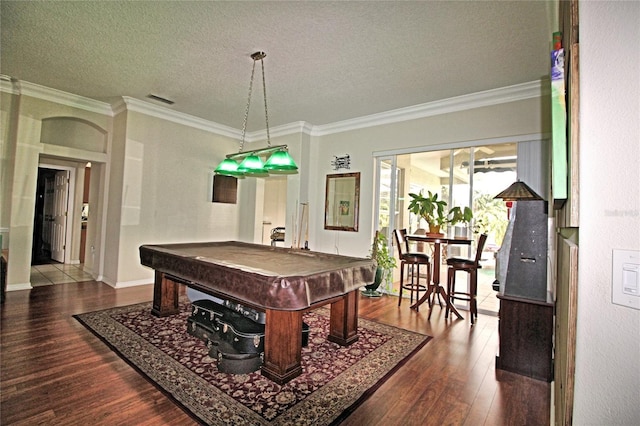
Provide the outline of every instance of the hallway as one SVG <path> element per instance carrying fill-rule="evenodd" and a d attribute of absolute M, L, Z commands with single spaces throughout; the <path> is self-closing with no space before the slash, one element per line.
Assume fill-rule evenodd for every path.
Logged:
<path fill-rule="evenodd" d="M 51 264 L 35 265 L 31 267 L 31 278 L 30 280 L 33 287 L 45 286 L 64 283 L 80 282 L 93 280 L 93 276 L 83 271 L 83 264 L 72 265 L 57 263 L 49 263 Z"/>

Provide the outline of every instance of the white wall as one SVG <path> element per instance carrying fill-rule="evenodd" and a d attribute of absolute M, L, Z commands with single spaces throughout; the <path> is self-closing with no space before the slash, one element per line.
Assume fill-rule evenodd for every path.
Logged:
<path fill-rule="evenodd" d="M 12 129 L 3 133 L 2 162 L 3 168 L 6 166 L 10 176 L 3 175 L 3 183 L 0 185 L 2 204 L 8 206 L 2 208 L 2 224 L 3 230 L 9 227 L 8 242 L 3 241 L 3 245 L 9 249 L 11 261 L 8 266 L 7 290 L 30 289 L 30 269 L 37 172 L 40 156 L 74 159 L 84 161 L 104 161 L 107 156 L 103 153 L 97 153 L 82 149 L 81 143 L 72 148 L 44 143 L 41 139 L 42 120 L 54 117 L 71 117 L 91 123 L 101 129 L 111 129 L 111 117 L 96 111 L 102 109 L 98 105 L 93 111 L 89 111 L 40 99 L 23 94 L 14 96 L 3 108 L 2 125 Z M 8 99 L 3 94 L 3 101 Z M 8 112 L 5 107 L 11 108 Z"/>
<path fill-rule="evenodd" d="M 112 161 L 110 181 L 111 185 L 109 221 L 114 235 L 107 251 L 105 262 L 111 266 L 105 273 L 105 282 L 118 287 L 153 282 L 153 270 L 140 265 L 139 246 L 145 244 L 225 240 L 238 239 L 238 204 L 212 203 L 213 170 L 226 154 L 237 150 L 237 141 L 232 139 L 138 112 L 129 111 L 120 115 L 126 114 L 126 135 L 120 135 L 124 140 L 114 140 L 114 157 Z M 118 211 L 112 211 L 112 201 Z"/>
<path fill-rule="evenodd" d="M 2 237 L 2 244 L 0 250 L 8 248 L 9 240 L 9 232 L 11 212 L 11 195 L 15 162 L 12 159 L 15 155 L 16 144 L 13 142 L 15 129 L 15 121 L 14 116 L 18 114 L 16 105 L 19 101 L 19 97 L 3 90 L 0 94 L 0 234 Z"/>
<path fill-rule="evenodd" d="M 580 222 L 577 338 L 574 413 L 574 425 L 640 425 L 640 311 L 611 304 L 612 249 L 640 250 L 640 2 L 626 2 L 582 1 L 580 5 Z"/>
<path fill-rule="evenodd" d="M 523 135 L 542 134 L 549 131 L 548 108 L 548 97 L 537 97 L 502 104 L 437 115 L 419 119 L 343 132 L 312 138 L 311 158 L 316 159 L 310 165 L 311 177 L 309 186 L 312 232 L 311 245 L 313 250 L 356 256 L 366 256 L 370 247 L 374 220 L 373 213 L 375 192 L 374 183 L 374 153 L 407 148 L 423 148 L 431 146 L 443 146 L 487 139 L 507 138 Z M 347 171 L 361 172 L 359 232 L 348 232 L 324 230 L 324 219 L 325 175 Z M 351 170 L 334 171 L 331 166 L 332 157 L 349 154 L 351 159 Z"/>

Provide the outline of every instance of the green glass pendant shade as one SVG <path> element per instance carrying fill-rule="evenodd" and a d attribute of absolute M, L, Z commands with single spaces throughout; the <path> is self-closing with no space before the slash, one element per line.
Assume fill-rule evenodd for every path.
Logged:
<path fill-rule="evenodd" d="M 264 169 L 268 170 L 271 173 L 280 174 L 296 173 L 298 167 L 294 161 L 287 151 L 279 150 L 273 153 L 264 166 Z"/>
<path fill-rule="evenodd" d="M 238 170 L 238 163 L 231 159 L 227 158 L 221 162 L 215 170 L 215 174 L 237 177 L 242 177 L 244 173 Z"/>
<path fill-rule="evenodd" d="M 238 167 L 238 171 L 243 173 L 249 175 L 257 177 L 262 176 L 268 176 L 268 172 L 265 170 L 263 161 L 256 155 L 249 155 L 242 161 Z"/>

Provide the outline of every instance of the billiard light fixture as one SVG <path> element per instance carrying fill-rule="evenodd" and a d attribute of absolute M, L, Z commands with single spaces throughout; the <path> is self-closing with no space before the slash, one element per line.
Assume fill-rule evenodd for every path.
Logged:
<path fill-rule="evenodd" d="M 288 152 L 287 145 L 271 146 L 268 115 L 265 78 L 264 65 L 263 59 L 267 56 L 265 52 L 256 52 L 251 55 L 253 63 L 248 96 L 243 125 L 240 149 L 239 153 L 228 154 L 224 160 L 219 164 L 215 170 L 215 174 L 237 177 L 235 178 L 254 177 L 266 177 L 272 174 L 293 174 L 297 173 L 298 167 Z M 267 139 L 267 147 L 255 150 L 248 151 L 244 152 L 244 146 L 255 71 L 255 62 L 260 61 L 261 65 Z M 266 162 L 263 161 L 262 157 L 270 156 Z"/>

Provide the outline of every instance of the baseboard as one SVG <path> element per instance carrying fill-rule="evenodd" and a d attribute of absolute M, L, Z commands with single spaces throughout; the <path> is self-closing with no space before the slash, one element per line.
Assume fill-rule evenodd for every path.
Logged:
<path fill-rule="evenodd" d="M 132 287 L 144 285 L 153 284 L 153 280 L 145 279 L 141 279 L 143 280 L 135 280 L 122 282 L 118 282 L 115 286 L 110 284 L 111 283 L 106 283 L 117 289 L 122 288 Z"/>
<path fill-rule="evenodd" d="M 28 283 L 8 284 L 7 283 L 6 291 L 14 291 L 25 290 L 29 290 L 33 288 L 30 282 L 26 282 Z"/>

